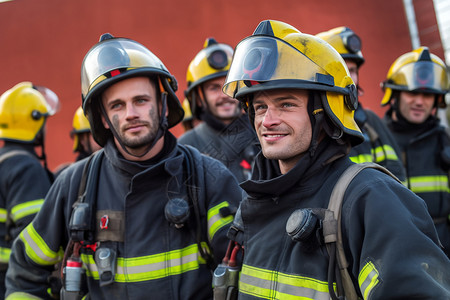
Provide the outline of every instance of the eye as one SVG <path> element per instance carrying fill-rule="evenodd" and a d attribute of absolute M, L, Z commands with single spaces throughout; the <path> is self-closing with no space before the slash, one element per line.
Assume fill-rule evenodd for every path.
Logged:
<path fill-rule="evenodd" d="M 110 107 L 111 110 L 117 110 L 121 108 L 122 107 L 122 103 L 116 102 L 112 103 L 111 103 L 109 107 Z"/>
<path fill-rule="evenodd" d="M 289 102 L 285 102 L 284 104 L 283 102 L 281 106 L 284 108 L 288 108 L 295 107 L 295 106 L 294 104 Z"/>
<path fill-rule="evenodd" d="M 148 100 L 144 98 L 140 98 L 135 101 L 140 104 L 148 102 L 146 101 Z"/>
<path fill-rule="evenodd" d="M 254 108 L 255 112 L 261 111 L 262 110 L 267 109 L 267 105 L 263 104 L 254 104 Z"/>
<path fill-rule="evenodd" d="M 220 90 L 221 90 L 221 86 L 219 85 L 208 85 L 206 88 L 206 90 L 214 92 Z"/>

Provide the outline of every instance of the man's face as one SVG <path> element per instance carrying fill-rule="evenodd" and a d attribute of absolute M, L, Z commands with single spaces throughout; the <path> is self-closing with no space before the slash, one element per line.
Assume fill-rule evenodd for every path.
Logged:
<path fill-rule="evenodd" d="M 255 129 L 261 145 L 263 154 L 266 158 L 279 160 L 280 168 L 283 174 L 290 170 L 298 161 L 309 148 L 312 137 L 312 131 L 309 114 L 307 110 L 308 98 L 308 94 L 307 90 L 286 89 L 284 90 L 275 90 L 262 92 L 255 95 L 252 105 L 255 112 L 255 117 L 254 121 Z"/>
<path fill-rule="evenodd" d="M 222 92 L 222 87 L 225 81 L 226 77 L 225 76 L 214 79 L 208 81 L 203 84 L 203 90 L 205 95 L 209 110 L 211 114 L 223 122 L 227 124 L 231 122 L 234 119 L 239 116 L 240 112 L 239 103 L 237 100 L 231 98 Z"/>
<path fill-rule="evenodd" d="M 424 122 L 433 112 L 434 108 L 435 94 L 408 92 L 403 91 L 400 93 L 399 106 L 399 110 L 402 115 L 405 119 L 411 123 L 416 124 L 420 124 Z"/>
<path fill-rule="evenodd" d="M 90 133 L 92 132 L 83 132 L 85 133 L 78 134 L 79 143 L 81 144 L 83 149 L 88 153 L 92 153 L 96 151 L 101 149 L 102 147 L 99 145 L 97 143 L 94 139 L 92 134 Z"/>
<path fill-rule="evenodd" d="M 358 85 L 359 81 L 358 66 L 356 62 L 352 60 L 348 59 L 345 59 L 346 64 L 350 74 L 350 76 L 356 85 Z"/>
<path fill-rule="evenodd" d="M 102 100 L 106 113 L 123 144 L 130 152 L 139 153 L 141 149 L 146 149 L 154 140 L 157 134 L 159 123 L 159 107 L 157 103 L 156 91 L 154 83 L 148 77 L 135 77 L 120 81 L 114 84 L 105 90 L 102 95 Z M 106 129 L 110 127 L 109 126 L 103 118 L 103 123 Z"/>

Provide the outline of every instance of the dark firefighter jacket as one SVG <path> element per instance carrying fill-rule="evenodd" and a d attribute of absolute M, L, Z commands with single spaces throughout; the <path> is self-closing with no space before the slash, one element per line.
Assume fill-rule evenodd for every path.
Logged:
<path fill-rule="evenodd" d="M 397 140 L 401 149 L 407 176 L 407 187 L 423 199 L 427 203 L 429 213 L 434 220 L 438 234 L 448 256 L 450 257 L 450 220 L 448 219 L 450 215 L 450 195 L 449 180 L 450 158 L 450 140 L 445 128 L 439 125 L 439 120 L 433 117 L 429 119 L 423 124 L 417 125 L 407 124 L 404 122 L 393 122 L 389 116 L 385 116 L 388 126 Z"/>
<path fill-rule="evenodd" d="M 212 299 L 211 272 L 200 255 L 196 239 L 196 224 L 193 216 L 180 230 L 174 227 L 165 219 L 164 208 L 169 198 L 181 197 L 186 199 L 186 170 L 183 163 L 184 158 L 174 136 L 168 133 L 165 140 L 164 154 L 160 153 L 157 159 L 150 160 L 148 165 L 123 159 L 111 140 L 107 143 L 99 177 L 99 182 L 96 212 L 107 211 L 123 215 L 123 242 L 117 242 L 117 267 L 113 284 L 100 287 L 98 269 L 95 263 L 93 250 L 82 247 L 81 257 L 87 274 L 89 295 L 93 299 Z M 14 243 L 11 258 L 11 264 L 7 274 L 7 292 L 9 299 L 31 294 L 43 298 L 50 299 L 47 282 L 54 265 L 60 260 L 68 240 L 68 226 L 73 204 L 76 200 L 81 175 L 86 159 L 73 164 L 59 175 L 47 196 L 41 212 Z M 217 263 L 221 261 L 225 253 L 228 242 L 226 232 L 233 219 L 232 215 L 221 216 L 221 207 L 238 206 L 242 193 L 236 180 L 224 166 L 217 161 L 202 155 L 197 150 L 193 149 L 196 176 L 196 189 L 199 196 L 199 206 L 202 216 L 202 227 L 212 247 L 212 252 Z M 97 231 L 101 231 L 99 222 Z M 167 143 L 172 145 L 168 150 Z"/>
<path fill-rule="evenodd" d="M 374 162 L 383 166 L 393 173 L 400 181 L 405 182 L 406 178 L 405 171 L 401 159 L 400 150 L 393 136 L 382 120 L 372 111 L 359 106 L 355 113 L 355 119 L 364 136 L 364 142 L 352 148 L 352 149 L 349 155 L 351 160 L 356 163 L 369 162 Z"/>
<path fill-rule="evenodd" d="M 201 152 L 222 162 L 235 176 L 239 183 L 250 178 L 251 168 L 255 155 L 259 152 L 258 142 L 254 130 L 252 129 L 247 116 L 243 115 L 224 128 L 216 129 L 205 121 L 201 123 L 191 130 L 188 131 L 179 138 L 179 143 L 193 146 Z"/>
<path fill-rule="evenodd" d="M 249 195 L 240 205 L 244 228 L 243 243 L 245 251 L 239 285 L 239 299 L 330 299 L 327 283 L 328 254 L 326 249 L 320 245 L 315 233 L 301 242 L 294 242 L 286 232 L 286 221 L 295 210 L 303 208 L 326 208 L 333 187 L 339 176 L 352 162 L 345 156 L 335 159 L 341 151 L 327 139 L 321 142 L 313 159 L 307 155 L 302 157 L 295 167 L 282 176 L 277 162 L 265 159 L 261 152 L 257 157 L 251 180 L 240 184 Z M 344 248 L 349 265 L 349 271 L 355 284 L 365 299 L 448 299 L 450 295 L 450 262 L 437 244 L 438 238 L 431 219 L 422 200 L 409 190 L 389 176 L 374 169 L 364 169 L 352 182 L 345 193 L 342 212 L 342 227 Z"/>
<path fill-rule="evenodd" d="M 51 181 L 45 169 L 41 164 L 35 153 L 33 145 L 20 144 L 12 142 L 5 142 L 5 146 L 0 149 L 0 159 L 4 160 L 0 164 L 0 279 L 1 285 L 0 292 L 5 291 L 4 282 L 4 278 L 10 254 L 10 250 L 13 239 L 30 223 L 43 204 L 44 198 L 50 187 Z M 13 156 L 12 152 L 17 152 Z"/>

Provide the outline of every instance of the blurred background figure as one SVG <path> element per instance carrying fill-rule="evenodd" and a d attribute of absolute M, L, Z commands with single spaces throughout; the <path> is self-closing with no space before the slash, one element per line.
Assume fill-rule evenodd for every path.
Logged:
<path fill-rule="evenodd" d="M 10 250 L 13 239 L 30 223 L 42 205 L 45 196 L 53 181 L 53 174 L 48 170 L 44 145 L 46 122 L 47 118 L 59 111 L 59 100 L 56 94 L 48 88 L 34 85 L 30 82 L 21 82 L 2 94 L 0 98 L 0 138 L 3 142 L 3 146 L 0 150 L 0 298 L 4 297 L 5 289 L 4 282 L 10 254 Z"/>
<path fill-rule="evenodd" d="M 389 130 L 380 118 L 372 110 L 362 107 L 361 98 L 365 93 L 359 84 L 359 71 L 365 60 L 361 52 L 362 44 L 361 39 L 349 27 L 341 26 L 316 35 L 323 39 L 336 49 L 345 61 L 350 74 L 358 90 L 358 107 L 355 112 L 354 116 L 356 121 L 364 136 L 364 142 L 354 147 L 353 147 L 349 155 L 351 160 L 356 163 L 369 162 L 375 162 L 387 168 L 403 182 L 405 179 L 405 172 L 400 157 L 400 151 L 396 142 Z"/>
<path fill-rule="evenodd" d="M 186 98 L 185 97 L 182 103 L 182 107 L 184 111 L 184 117 L 182 121 L 182 125 L 184 130 L 184 132 L 186 132 L 192 129 L 201 122 L 201 121 L 193 117 L 190 106 L 189 102 L 190 101 Z"/>
<path fill-rule="evenodd" d="M 229 69 L 233 53 L 233 49 L 229 45 L 218 43 L 214 38 L 207 38 L 203 48 L 189 64 L 187 72 L 187 81 L 188 87 L 185 93 L 193 118 L 201 121 L 201 123 L 183 134 L 179 139 L 179 143 L 193 146 L 201 152 L 221 161 L 234 175 L 239 182 L 249 179 L 251 174 L 251 168 L 255 155 L 259 152 L 258 141 L 246 114 L 237 100 L 233 99 L 222 92 L 222 87 Z"/>
<path fill-rule="evenodd" d="M 446 66 L 439 57 L 429 52 L 428 47 L 420 47 L 412 51 L 404 54 L 395 60 L 388 71 L 386 80 L 381 84 L 385 93 L 381 102 L 383 106 L 390 105 L 385 115 L 385 120 L 400 147 L 407 177 L 406 183 L 408 188 L 425 200 L 429 212 L 433 219 L 441 241 L 448 257 L 450 253 L 450 196 L 449 191 L 450 149 L 450 141 L 448 133 L 442 125 L 436 115 L 438 107 L 446 107 L 445 96 L 449 89 L 449 78 Z"/>
<path fill-rule="evenodd" d="M 94 152 L 102 148 L 98 145 L 92 136 L 90 124 L 88 120 L 84 114 L 83 107 L 79 106 L 74 115 L 72 125 L 72 129 L 70 133 L 70 136 L 73 141 L 73 152 L 77 153 L 76 162 L 89 156 Z M 55 172 L 56 177 L 67 167 L 72 163 L 67 163 L 58 167 Z"/>
<path fill-rule="evenodd" d="M 70 135 L 74 142 L 73 147 L 73 151 L 79 154 L 77 155 L 76 161 L 80 160 L 89 156 L 94 152 L 102 148 L 98 145 L 92 136 L 90 124 L 84 113 L 81 105 L 76 111 L 74 115 L 73 122 L 73 128 Z"/>

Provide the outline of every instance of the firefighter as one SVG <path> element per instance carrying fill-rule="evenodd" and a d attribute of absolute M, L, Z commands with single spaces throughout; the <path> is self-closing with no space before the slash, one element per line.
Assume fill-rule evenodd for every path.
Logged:
<path fill-rule="evenodd" d="M 141 44 L 131 39 L 114 37 L 106 33 L 88 52 L 82 62 L 81 83 L 83 109 L 89 121 L 94 139 L 103 148 L 87 158 L 71 165 L 58 177 L 47 195 L 41 211 L 14 243 L 10 267 L 7 274 L 7 296 L 11 299 L 24 297 L 52 299 L 47 289 L 51 266 L 62 260 L 62 283 L 61 296 L 65 299 L 80 299 L 87 296 L 93 299 L 212 299 L 211 271 L 224 255 L 227 243 L 226 233 L 233 219 L 231 212 L 235 211 L 242 193 L 235 178 L 220 162 L 200 154 L 196 149 L 179 145 L 169 130 L 183 119 L 183 111 L 176 95 L 177 82 L 157 56 Z"/>
<path fill-rule="evenodd" d="M 73 141 L 73 151 L 78 153 L 76 160 L 76 162 L 89 156 L 93 153 L 101 148 L 96 142 L 91 134 L 91 130 L 90 125 L 88 120 L 84 114 L 82 107 L 80 105 L 77 109 L 74 115 L 72 124 L 73 128 L 70 134 Z"/>
<path fill-rule="evenodd" d="M 223 92 L 244 103 L 261 144 L 262 151 L 256 157 L 251 180 L 240 184 L 248 195 L 241 203 L 228 236 L 242 245 L 245 250 L 239 284 L 239 299 L 297 298 L 326 299 L 349 296 L 343 288 L 344 277 L 339 276 L 334 263 L 327 252 L 328 239 L 322 238 L 323 213 L 329 202 L 331 191 L 340 175 L 353 164 L 348 157 L 350 146 L 362 143 L 363 137 L 353 117 L 357 104 L 357 90 L 341 56 L 336 50 L 318 37 L 302 33 L 290 25 L 276 20 L 267 20 L 260 23 L 252 35 L 244 39 L 237 45 Z M 422 200 L 393 177 L 372 168 L 361 170 L 348 187 L 343 198 L 341 233 L 351 281 L 360 299 L 448 299 L 450 288 L 450 262 L 442 251 L 431 219 Z"/>
<path fill-rule="evenodd" d="M 91 132 L 90 125 L 88 120 L 84 114 L 82 107 L 80 105 L 75 112 L 72 123 L 72 129 L 70 132 L 70 136 L 73 141 L 73 152 L 78 154 L 75 161 L 81 160 L 89 156 L 93 153 L 101 148 L 96 142 L 93 137 Z M 57 167 L 55 171 L 55 177 L 59 176 L 59 174 L 71 164 L 70 161 L 69 163 L 65 163 Z"/>
<path fill-rule="evenodd" d="M 196 126 L 197 126 L 200 121 L 200 120 L 194 118 L 191 111 L 189 102 L 187 98 L 184 98 L 183 102 L 182 103 L 182 107 L 184 111 L 184 116 L 182 121 L 182 125 L 184 130 L 184 132 L 186 132 L 192 129 Z"/>
<path fill-rule="evenodd" d="M 400 146 L 407 177 L 406 183 L 408 188 L 425 200 L 428 210 L 434 221 L 441 241 L 448 256 L 450 255 L 450 200 L 449 179 L 450 157 L 450 140 L 445 128 L 441 124 L 436 114 L 438 108 L 445 108 L 446 104 L 444 98 L 449 89 L 449 78 L 445 63 L 439 57 L 431 53 L 427 47 L 420 47 L 397 58 L 388 71 L 386 80 L 381 84 L 385 93 L 380 105 L 389 107 L 385 115 L 385 121 Z"/>
<path fill-rule="evenodd" d="M 59 103 L 58 97 L 50 90 L 41 86 L 35 86 L 30 82 L 21 82 L 2 94 L 0 98 L 0 139 L 4 141 L 4 145 L 0 150 L 0 208 L 1 212 L 0 225 L 1 238 L 0 243 L 0 298 L 4 298 L 5 290 L 5 276 L 10 255 L 12 242 L 19 234 L 32 220 L 43 204 L 44 198 L 53 180 L 53 176 L 47 167 L 44 145 L 46 119 L 58 111 Z"/>
<path fill-rule="evenodd" d="M 259 150 L 256 137 L 238 101 L 224 94 L 221 89 L 225 80 L 232 59 L 233 51 L 229 45 L 218 43 L 212 38 L 207 38 L 203 48 L 190 63 L 187 72 L 187 81 L 188 87 L 185 93 L 190 105 L 193 117 L 203 122 L 179 138 L 179 143 L 193 146 L 202 152 L 222 162 L 236 177 L 239 182 L 243 181 L 249 178 L 254 156 Z"/>
<path fill-rule="evenodd" d="M 364 141 L 360 144 L 352 148 L 350 152 L 350 159 L 356 163 L 369 162 L 375 162 L 387 168 L 402 181 L 405 181 L 405 171 L 400 156 L 400 150 L 393 136 L 382 120 L 371 110 L 363 107 L 359 98 L 365 94 L 359 83 L 359 71 L 365 60 L 361 51 L 361 39 L 348 27 L 341 26 L 315 35 L 321 38 L 335 48 L 345 61 L 350 74 L 358 90 L 358 106 L 354 114 L 355 120 L 364 135 Z"/>

